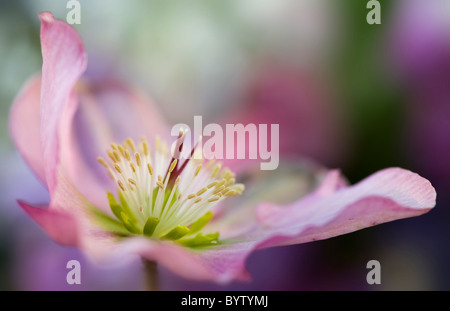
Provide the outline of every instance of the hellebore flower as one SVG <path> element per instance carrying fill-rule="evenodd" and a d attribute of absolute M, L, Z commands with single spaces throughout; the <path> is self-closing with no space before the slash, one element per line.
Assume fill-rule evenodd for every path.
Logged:
<path fill-rule="evenodd" d="M 167 126 L 154 107 L 139 94 L 119 84 L 90 85 L 81 77 L 86 67 L 86 56 L 80 37 L 72 27 L 45 12 L 40 14 L 43 63 L 42 76 L 33 77 L 18 95 L 11 110 L 10 130 L 18 150 L 49 191 L 51 201 L 45 207 L 18 201 L 22 208 L 57 242 L 81 248 L 89 258 L 98 261 L 124 254 L 138 255 L 150 262 L 157 262 L 186 278 L 222 282 L 249 278 L 245 268 L 245 260 L 254 250 L 279 245 L 286 245 L 324 239 L 396 219 L 420 215 L 434 207 L 436 193 L 428 181 L 414 173 L 400 168 L 391 168 L 380 171 L 353 186 L 348 186 L 338 170 L 329 171 L 318 188 L 303 198 L 285 205 L 261 202 L 249 213 L 236 206 L 228 209 L 222 208 L 220 203 L 242 193 L 244 186 L 236 182 L 240 178 L 213 160 L 190 159 L 183 162 L 169 152 L 165 140 Z M 184 134 L 181 130 L 175 151 L 180 150 Z M 114 126 L 108 123 L 115 119 Z"/>

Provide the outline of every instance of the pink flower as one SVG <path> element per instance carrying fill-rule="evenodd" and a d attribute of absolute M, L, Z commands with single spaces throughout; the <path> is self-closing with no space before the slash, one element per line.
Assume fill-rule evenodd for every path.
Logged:
<path fill-rule="evenodd" d="M 43 63 L 42 75 L 31 78 L 17 97 L 11 110 L 10 129 L 17 148 L 39 178 L 49 189 L 50 202 L 43 206 L 18 201 L 22 208 L 57 242 L 81 248 L 90 259 L 100 261 L 121 255 L 136 255 L 159 263 L 186 278 L 222 282 L 249 277 L 245 267 L 246 258 L 255 250 L 273 246 L 300 243 L 329 238 L 392 220 L 420 215 L 429 211 L 435 204 L 436 193 L 428 181 L 414 173 L 400 168 L 389 168 L 376 173 L 353 186 L 348 186 L 337 170 L 329 171 L 319 187 L 305 197 L 284 206 L 260 201 L 251 211 L 235 206 L 226 208 L 222 203 L 233 199 L 229 197 L 241 194 L 244 189 L 232 172 L 211 161 L 192 160 L 178 163 L 167 151 L 164 139 L 169 132 L 166 124 L 154 106 L 139 93 L 115 82 L 108 81 L 91 85 L 81 77 L 86 69 L 86 55 L 80 38 L 73 28 L 46 12 L 40 14 Z M 144 136 L 139 144 L 134 142 Z"/>

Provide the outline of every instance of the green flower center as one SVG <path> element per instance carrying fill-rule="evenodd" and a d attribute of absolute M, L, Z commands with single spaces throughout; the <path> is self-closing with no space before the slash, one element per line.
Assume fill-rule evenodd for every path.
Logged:
<path fill-rule="evenodd" d="M 137 146 L 130 137 L 122 145 L 113 143 L 108 151 L 108 160 L 99 157 L 98 161 L 105 167 L 117 186 L 116 194 L 109 192 L 107 194 L 111 210 L 126 235 L 143 235 L 154 239 L 173 240 L 189 247 L 214 245 L 219 243 L 219 232 L 205 234 L 200 232 L 204 227 L 214 216 L 213 211 L 215 206 L 227 197 L 241 194 L 244 189 L 243 184 L 236 184 L 233 172 L 212 160 L 206 161 L 192 157 L 194 153 L 199 151 L 196 144 L 191 153 L 191 157 L 181 164 L 175 155 L 169 154 L 166 143 L 157 137 L 153 153 L 145 137 Z M 181 151 L 184 138 L 184 132 L 180 131 L 175 150 Z"/>

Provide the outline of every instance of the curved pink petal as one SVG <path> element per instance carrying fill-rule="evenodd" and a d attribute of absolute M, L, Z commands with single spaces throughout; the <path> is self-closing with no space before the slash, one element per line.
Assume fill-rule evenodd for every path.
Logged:
<path fill-rule="evenodd" d="M 78 246 L 78 234 L 76 222 L 70 214 L 47 209 L 46 207 L 37 207 L 29 204 L 22 201 L 18 201 L 19 205 L 24 209 L 26 213 L 38 223 L 48 234 L 52 238 L 57 242 L 65 245 Z"/>
<path fill-rule="evenodd" d="M 59 126 L 59 122 L 66 106 L 74 85 L 86 68 L 86 57 L 81 38 L 71 26 L 61 21 L 55 20 L 51 13 L 46 12 L 38 14 L 41 20 L 41 43 L 43 60 L 42 75 L 41 104 L 41 122 L 40 131 L 45 173 L 48 187 L 51 195 L 56 185 L 56 170 L 59 163 L 59 147 L 60 147 L 58 134 Z"/>
<path fill-rule="evenodd" d="M 44 163 L 39 132 L 40 126 L 40 105 L 41 83 L 41 76 L 37 75 L 29 79 L 14 101 L 10 112 L 9 127 L 11 136 L 16 147 L 29 166 L 41 181 L 46 184 L 44 167 Z"/>
<path fill-rule="evenodd" d="M 273 246 L 295 244 L 329 238 L 386 222 L 408 217 L 417 216 L 427 212 L 435 205 L 436 193 L 429 181 L 412 172 L 397 168 L 392 168 L 380 171 L 353 186 L 345 187 L 345 181 L 336 170 L 330 172 L 320 187 L 307 197 L 287 206 L 280 206 L 269 204 L 262 204 L 258 207 L 257 212 L 260 223 L 246 233 L 229 240 L 223 245 L 206 250 L 202 255 L 201 262 L 213 271 L 216 279 L 226 281 L 246 275 L 245 262 L 249 255 L 256 250 Z"/>
<path fill-rule="evenodd" d="M 75 30 L 64 22 L 54 20 L 50 13 L 41 13 L 42 28 L 41 33 L 43 60 L 43 69 L 41 107 L 42 123 L 41 131 L 44 156 L 46 160 L 47 179 L 50 178 L 49 187 L 51 193 L 55 186 L 55 174 L 57 165 L 61 164 L 71 183 L 92 203 L 100 208 L 108 210 L 105 192 L 111 184 L 104 169 L 97 162 L 97 156 L 105 156 L 108 145 L 131 137 L 138 140 L 142 136 L 148 136 L 150 142 L 155 135 L 167 133 L 166 123 L 154 104 L 145 97 L 142 93 L 111 79 L 97 83 L 82 80 L 75 86 L 86 66 L 86 59 L 82 42 Z"/>
<path fill-rule="evenodd" d="M 436 205 L 436 193 L 429 181 L 412 172 L 398 168 L 390 168 L 378 172 L 353 186 L 340 188 L 331 193 L 316 192 L 311 195 L 288 206 L 283 207 L 265 204 L 260 205 L 257 211 L 261 224 L 278 237 L 267 243 L 266 245 L 302 243 L 331 237 L 347 233 L 378 224 L 398 219 L 421 215 L 427 212 Z"/>

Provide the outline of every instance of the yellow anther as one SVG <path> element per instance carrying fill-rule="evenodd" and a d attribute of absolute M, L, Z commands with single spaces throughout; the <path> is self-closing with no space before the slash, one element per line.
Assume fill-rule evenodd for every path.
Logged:
<path fill-rule="evenodd" d="M 118 145 L 118 150 L 123 157 L 125 157 L 125 149 L 122 145 Z"/>
<path fill-rule="evenodd" d="M 115 162 L 119 162 L 121 158 L 119 151 L 115 150 L 114 152 L 113 150 L 113 154 L 116 160 Z"/>
<path fill-rule="evenodd" d="M 130 162 L 129 161 L 130 165 L 130 166 L 134 174 L 136 171 L 136 169 L 134 163 Z"/>
<path fill-rule="evenodd" d="M 153 176 L 153 168 L 151 164 L 149 164 L 151 163 L 147 164 L 148 171 L 151 176 Z"/>
<path fill-rule="evenodd" d="M 135 155 L 136 163 L 140 168 L 141 164 L 141 161 L 140 154 L 136 152 Z"/>
<path fill-rule="evenodd" d="M 209 202 L 213 202 L 218 200 L 221 198 L 219 196 L 215 196 L 207 200 Z"/>
<path fill-rule="evenodd" d="M 209 189 L 217 185 L 219 183 L 216 181 L 212 182 L 206 187 Z"/>
<path fill-rule="evenodd" d="M 177 164 L 177 159 L 175 159 L 172 163 L 169 169 L 169 172 L 172 172 L 175 168 Z"/>
<path fill-rule="evenodd" d="M 200 197 L 199 197 L 194 201 L 194 204 L 199 202 L 203 199 Z"/>
<path fill-rule="evenodd" d="M 235 178 L 231 178 L 227 180 L 225 184 L 225 188 L 226 187 L 233 185 L 235 182 Z"/>
<path fill-rule="evenodd" d="M 145 156 L 148 156 L 150 153 L 149 147 L 147 141 L 146 142 L 145 137 L 143 137 L 142 140 L 142 146 L 143 152 Z"/>
<path fill-rule="evenodd" d="M 130 138 L 128 138 L 125 140 L 125 144 L 127 144 L 129 148 L 134 152 L 132 153 L 136 153 L 137 151 L 134 141 Z"/>
<path fill-rule="evenodd" d="M 197 166 L 194 176 L 197 176 L 199 173 L 202 167 L 201 163 L 200 165 Z"/>
<path fill-rule="evenodd" d="M 217 175 L 221 168 L 221 164 L 220 163 L 216 165 L 213 170 L 211 176 L 211 178 L 213 178 Z"/>
<path fill-rule="evenodd" d="M 221 195 L 226 196 L 227 196 L 227 194 L 231 191 L 233 191 L 229 188 L 225 188 L 221 193 Z"/>
<path fill-rule="evenodd" d="M 215 187 L 218 188 L 224 185 L 225 185 L 226 181 L 225 179 L 220 179 L 222 180 L 218 181 Z"/>
<path fill-rule="evenodd" d="M 209 189 L 205 187 L 201 189 L 195 194 L 198 196 L 202 195 L 204 193 Z"/>
<path fill-rule="evenodd" d="M 125 188 L 123 184 L 119 179 L 117 182 L 119 187 L 123 190 L 121 191 L 125 191 Z"/>
<path fill-rule="evenodd" d="M 224 196 L 229 197 L 238 195 L 238 192 L 234 190 L 228 189 L 230 190 L 225 193 L 227 194 L 224 194 Z"/>
<path fill-rule="evenodd" d="M 118 150 L 118 145 L 114 143 L 111 144 L 111 149 L 114 150 Z"/>
<path fill-rule="evenodd" d="M 108 155 L 113 162 L 118 162 L 119 160 L 116 156 L 116 154 L 112 151 L 108 150 Z"/>
<path fill-rule="evenodd" d="M 109 168 L 109 167 L 107 163 L 102 157 L 98 157 L 97 160 L 98 162 L 104 166 L 104 167 Z"/>
<path fill-rule="evenodd" d="M 214 195 L 219 193 L 220 192 L 225 189 L 225 185 L 224 187 L 223 185 L 215 189 L 212 193 L 213 195 L 214 193 Z"/>
<path fill-rule="evenodd" d="M 131 161 L 131 156 L 128 150 L 126 149 L 124 149 L 124 157 L 125 157 L 127 161 Z"/>

